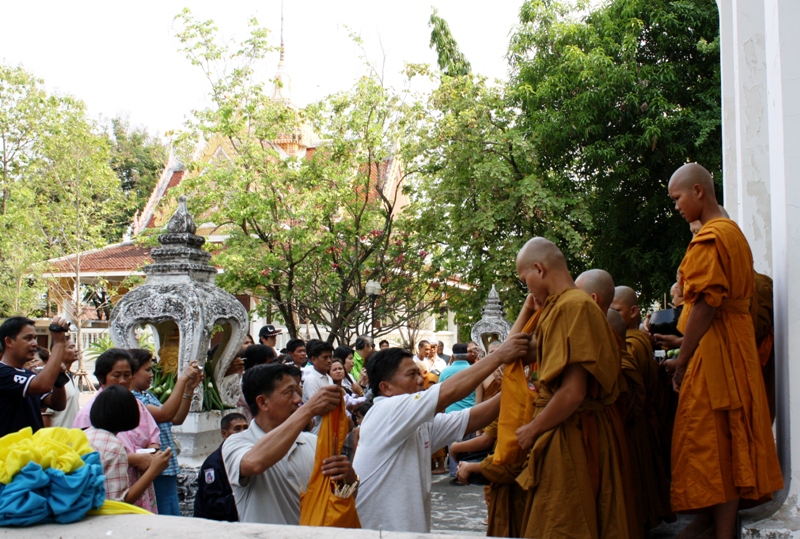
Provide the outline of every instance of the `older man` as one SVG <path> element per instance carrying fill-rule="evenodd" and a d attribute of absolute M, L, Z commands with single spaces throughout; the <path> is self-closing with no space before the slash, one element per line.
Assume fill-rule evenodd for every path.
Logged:
<path fill-rule="evenodd" d="M 293 367 L 280 364 L 258 365 L 246 371 L 243 378 L 242 390 L 253 417 L 248 429 L 227 439 L 223 444 L 222 453 L 226 471 L 232 488 L 240 521 L 275 524 L 300 524 L 300 494 L 306 489 L 314 467 L 317 436 L 302 431 L 314 416 L 320 416 L 339 406 L 342 398 L 341 391 L 337 386 L 327 386 L 320 389 L 302 406 Z M 351 485 L 357 478 L 346 456 L 339 455 L 323 460 L 322 472 L 336 481 L 343 480 Z"/>

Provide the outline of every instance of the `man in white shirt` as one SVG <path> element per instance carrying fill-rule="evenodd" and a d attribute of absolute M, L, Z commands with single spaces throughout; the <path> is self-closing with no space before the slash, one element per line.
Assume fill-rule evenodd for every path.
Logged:
<path fill-rule="evenodd" d="M 302 399 L 305 404 L 320 388 L 335 384 L 329 374 L 332 363 L 332 358 L 333 348 L 331 344 L 323 341 L 315 341 L 310 344 L 308 351 L 311 369 L 307 370 L 303 378 L 303 394 Z M 314 421 L 313 434 L 318 434 L 321 423 L 321 416 L 315 416 Z"/>
<path fill-rule="evenodd" d="M 224 464 L 233 491 L 240 522 L 298 525 L 300 516 L 300 493 L 306 490 L 314 466 L 317 436 L 302 431 L 314 415 L 322 415 L 340 405 L 342 397 L 340 389 L 334 386 L 323 387 L 302 407 L 297 383 L 291 375 L 292 368 L 281 364 L 257 365 L 246 371 L 243 378 L 242 391 L 254 417 L 247 430 L 229 437 L 223 444 L 222 453 Z M 346 456 L 338 455 L 323 460 L 322 473 L 349 484 L 355 483 L 357 478 Z"/>
<path fill-rule="evenodd" d="M 357 507 L 362 526 L 368 529 L 428 533 L 431 525 L 431 478 L 430 465 L 432 452 L 486 426 L 498 416 L 500 403 L 499 395 L 470 409 L 447 414 L 440 413 L 449 405 L 466 397 L 490 374 L 502 364 L 507 364 L 528 353 L 530 334 L 518 334 L 508 338 L 497 351 L 481 361 L 423 392 L 421 372 L 410 352 L 395 347 L 374 354 L 367 370 L 371 389 L 375 396 L 374 404 L 362 422 L 359 441 L 353 465 L 361 478 Z"/>

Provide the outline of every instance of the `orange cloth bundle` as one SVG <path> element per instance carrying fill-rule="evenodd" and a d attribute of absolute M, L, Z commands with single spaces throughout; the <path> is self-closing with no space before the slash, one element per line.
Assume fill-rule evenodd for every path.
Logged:
<path fill-rule="evenodd" d="M 342 447 L 349 430 L 349 426 L 344 399 L 342 399 L 340 406 L 323 416 L 317 442 L 314 468 L 306 491 L 301 494 L 300 505 L 300 525 L 348 528 L 362 528 L 357 514 L 354 492 L 346 492 L 352 489 L 345 485 L 339 485 L 322 474 L 323 459 L 341 454 Z"/>
<path fill-rule="evenodd" d="M 501 400 L 497 439 L 493 461 L 493 465 L 498 466 L 514 464 L 522 462 L 526 459 L 527 454 L 518 443 L 516 436 L 516 429 L 532 421 L 532 399 L 524 369 L 523 363 L 520 359 L 507 366 L 503 374 L 501 385 Z M 533 333 L 542 309 L 539 309 L 523 328 L 522 333 Z"/>

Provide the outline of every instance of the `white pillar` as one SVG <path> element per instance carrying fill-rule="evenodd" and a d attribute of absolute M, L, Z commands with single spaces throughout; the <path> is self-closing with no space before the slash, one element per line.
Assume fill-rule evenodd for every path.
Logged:
<path fill-rule="evenodd" d="M 718 0 L 721 30 L 720 36 L 722 53 L 721 62 L 723 125 L 723 150 L 724 204 L 731 217 L 739 224 L 749 241 L 753 254 L 756 271 L 772 275 L 771 226 L 769 215 L 770 203 L 769 136 L 767 106 L 765 32 L 765 16 L 763 0 Z"/>
<path fill-rule="evenodd" d="M 800 304 L 800 161 L 800 27 L 800 3 L 796 0 L 750 0 L 748 4 L 759 3 L 764 11 L 764 55 L 766 62 L 766 79 L 764 85 L 767 100 L 768 134 L 764 147 L 769 159 L 771 197 L 768 213 L 764 213 L 759 202 L 755 204 L 762 216 L 771 226 L 771 247 L 774 284 L 774 302 L 777 399 L 777 416 L 776 427 L 778 448 L 787 488 L 777 495 L 774 503 L 756 509 L 750 514 L 767 519 L 745 527 L 745 537 L 794 537 L 800 528 L 799 506 L 800 492 L 800 396 L 797 392 L 800 382 L 800 314 L 797 308 Z M 748 88 L 736 87 L 736 92 L 745 92 Z M 744 189 L 747 196 L 757 196 Z M 730 52 L 723 49 L 723 57 Z"/>

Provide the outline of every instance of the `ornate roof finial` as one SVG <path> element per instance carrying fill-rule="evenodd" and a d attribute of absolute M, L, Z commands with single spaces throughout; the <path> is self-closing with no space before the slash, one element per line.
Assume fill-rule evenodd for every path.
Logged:
<path fill-rule="evenodd" d="M 279 69 L 283 64 L 285 59 L 284 36 L 284 4 L 282 0 L 281 5 L 281 37 L 280 52 Z"/>
<path fill-rule="evenodd" d="M 178 200 L 178 208 L 167 224 L 166 228 L 169 233 L 185 233 L 194 234 L 196 231 L 196 226 L 192 217 L 189 213 L 186 204 L 187 200 L 187 196 L 180 196 Z"/>
<path fill-rule="evenodd" d="M 285 68 L 284 24 L 283 3 L 281 1 L 281 33 L 280 56 L 276 74 L 274 78 L 274 86 L 273 99 L 283 101 L 288 104 L 291 104 L 291 79 Z"/>

